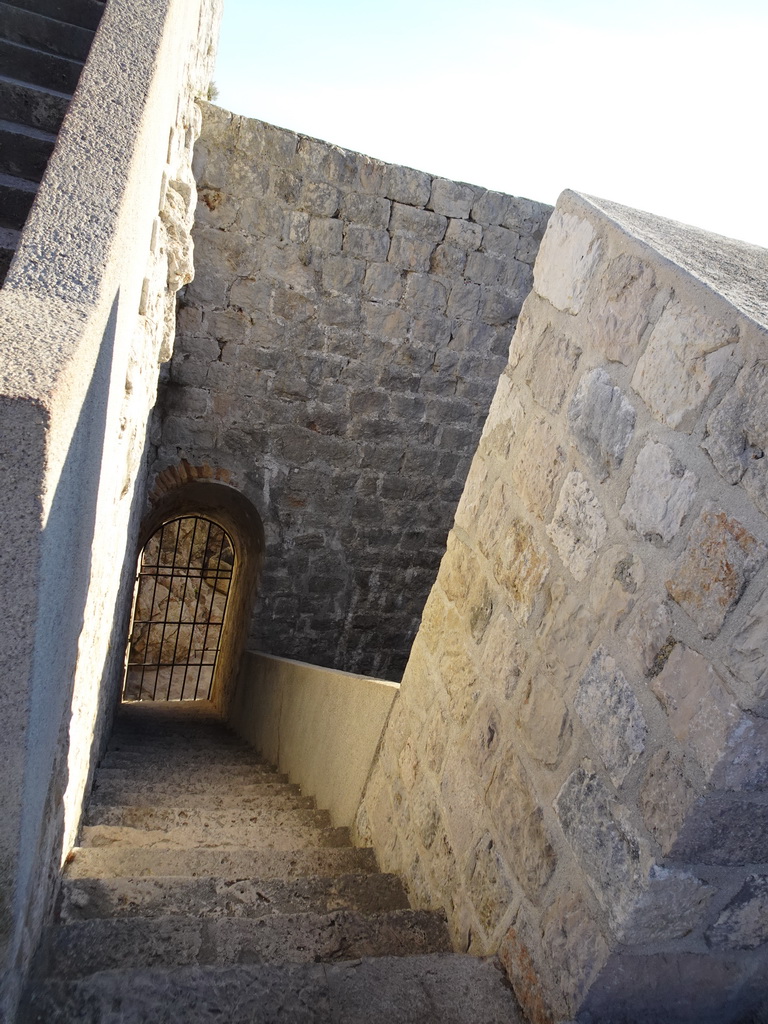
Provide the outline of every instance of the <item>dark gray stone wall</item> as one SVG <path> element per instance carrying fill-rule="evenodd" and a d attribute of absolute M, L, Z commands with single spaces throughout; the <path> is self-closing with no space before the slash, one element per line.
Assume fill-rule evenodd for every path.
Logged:
<path fill-rule="evenodd" d="M 195 159 L 200 203 L 194 235 L 196 276 L 183 298 L 175 351 L 158 412 L 156 474 L 184 462 L 228 479 L 253 501 L 265 521 L 266 559 L 249 641 L 265 652 L 392 679 L 400 676 L 438 565 L 523 300 L 531 288 L 533 263 L 551 208 L 366 157 L 207 105 Z"/>

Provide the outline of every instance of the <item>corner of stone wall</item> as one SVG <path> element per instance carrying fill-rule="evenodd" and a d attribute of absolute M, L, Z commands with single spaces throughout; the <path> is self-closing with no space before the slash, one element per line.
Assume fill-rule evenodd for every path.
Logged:
<path fill-rule="evenodd" d="M 525 302 L 440 568 L 359 814 L 361 834 L 374 845 L 384 870 L 401 871 L 418 906 L 444 906 L 457 949 L 499 955 L 531 1021 L 739 1021 L 759 1006 L 768 960 L 768 825 L 765 796 L 768 785 L 768 421 L 765 416 L 768 322 L 760 302 L 768 254 L 614 206 L 566 192 L 555 209 L 534 267 L 534 290 Z M 739 253 L 739 283 L 726 295 L 722 264 Z"/>

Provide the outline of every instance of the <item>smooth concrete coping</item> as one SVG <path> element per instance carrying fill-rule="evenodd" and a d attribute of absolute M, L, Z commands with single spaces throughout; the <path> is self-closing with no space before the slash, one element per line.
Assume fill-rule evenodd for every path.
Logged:
<path fill-rule="evenodd" d="M 329 810 L 334 826 L 349 826 L 353 823 L 390 709 L 399 691 L 398 684 L 254 652 L 245 652 L 229 718 L 231 726 L 257 749 L 259 753 L 300 785 L 304 793 L 315 797 L 318 807 Z"/>

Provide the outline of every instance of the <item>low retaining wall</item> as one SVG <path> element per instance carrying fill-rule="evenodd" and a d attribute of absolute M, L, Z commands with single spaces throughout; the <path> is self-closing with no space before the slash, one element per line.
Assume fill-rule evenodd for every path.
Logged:
<path fill-rule="evenodd" d="M 353 823 L 382 732 L 399 687 L 392 683 L 253 652 L 246 652 L 229 718 L 231 726 L 253 745 L 263 757 L 301 786 L 304 793 L 315 797 L 319 808 L 330 810 L 334 826 L 349 826 Z"/>
<path fill-rule="evenodd" d="M 500 954 L 526 1012 L 535 1024 L 563 1020 L 732 1022 L 746 1020 L 765 1002 L 768 971 L 768 490 L 768 362 L 768 252 L 597 200 L 565 192 L 551 219 L 534 268 L 534 290 L 526 301 L 448 543 L 358 817 L 358 839 L 373 843 L 384 870 L 404 872 L 416 904 L 445 907 L 458 948 Z"/>

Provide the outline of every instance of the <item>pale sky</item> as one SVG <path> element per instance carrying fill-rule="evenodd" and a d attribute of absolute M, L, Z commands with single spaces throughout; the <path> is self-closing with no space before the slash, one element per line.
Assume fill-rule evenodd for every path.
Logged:
<path fill-rule="evenodd" d="M 768 3 L 764 0 L 647 0 L 640 4 L 617 0 L 464 0 L 389 0 L 385 3 L 360 0 L 226 0 L 215 82 L 219 89 L 218 103 L 226 108 L 392 162 L 405 164 L 434 174 L 554 204 L 561 189 L 571 188 L 768 247 L 767 177 Z"/>

